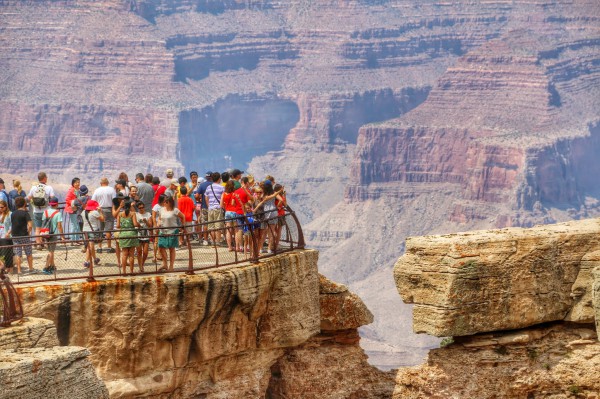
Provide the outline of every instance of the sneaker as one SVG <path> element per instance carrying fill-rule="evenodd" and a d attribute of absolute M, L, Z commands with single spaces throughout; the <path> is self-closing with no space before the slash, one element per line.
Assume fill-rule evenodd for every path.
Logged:
<path fill-rule="evenodd" d="M 268 253 L 267 249 L 266 248 L 262 248 L 264 249 L 261 249 L 260 253 L 264 253 L 264 254 Z"/>
<path fill-rule="evenodd" d="M 209 241 L 205 240 L 203 240 L 202 243 L 202 245 L 207 246 L 209 245 Z"/>
<path fill-rule="evenodd" d="M 90 262 L 87 262 L 87 261 L 83 263 L 83 267 L 85 268 L 89 268 L 90 266 Z"/>
<path fill-rule="evenodd" d="M 99 265 L 101 261 L 100 258 L 95 258 L 94 263 L 95 265 Z"/>
<path fill-rule="evenodd" d="M 103 251 L 103 249 L 102 248 L 98 248 L 97 250 L 96 248 L 96 253 L 102 253 Z"/>
<path fill-rule="evenodd" d="M 48 268 L 42 270 L 42 273 L 46 275 L 52 275 L 53 273 L 52 269 Z"/>
<path fill-rule="evenodd" d="M 27 275 L 36 274 L 40 272 L 40 271 L 36 269 L 32 269 L 30 270 L 29 270 L 22 272 L 22 275 Z"/>

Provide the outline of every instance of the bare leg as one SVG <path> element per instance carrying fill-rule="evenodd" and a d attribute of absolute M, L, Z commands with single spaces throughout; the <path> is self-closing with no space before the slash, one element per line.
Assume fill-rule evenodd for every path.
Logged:
<path fill-rule="evenodd" d="M 166 249 L 161 247 L 159 248 L 162 259 L 162 266 L 161 270 L 167 270 L 167 260 Z"/>
<path fill-rule="evenodd" d="M 143 272 L 144 270 L 143 266 L 144 260 L 143 252 L 144 250 L 143 248 L 148 244 L 142 244 L 137 247 L 137 255 L 138 265 L 140 272 Z M 147 253 L 147 249 L 146 247 L 146 251 Z"/>
<path fill-rule="evenodd" d="M 122 274 L 125 275 L 127 274 L 128 253 L 129 248 L 123 248 L 122 251 L 119 251 L 119 247 L 117 245 L 117 259 L 119 259 L 119 255 L 121 256 L 120 263 L 120 269 L 122 266 Z"/>
<path fill-rule="evenodd" d="M 170 255 L 169 262 L 169 271 L 173 271 L 174 269 L 175 256 L 176 252 L 175 253 L 175 248 L 169 248 L 169 257 Z"/>

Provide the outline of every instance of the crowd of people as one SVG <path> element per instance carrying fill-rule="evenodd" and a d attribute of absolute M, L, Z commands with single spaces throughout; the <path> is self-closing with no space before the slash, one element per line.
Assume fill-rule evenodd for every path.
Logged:
<path fill-rule="evenodd" d="M 63 202 L 60 202 L 45 173 L 41 171 L 28 193 L 24 191 L 19 180 L 13 180 L 13 190 L 6 192 L 4 181 L 0 178 L 0 267 L 18 274 L 38 273 L 33 264 L 33 250 L 48 250 L 42 274 L 56 273 L 54 254 L 58 240 L 68 240 L 72 246 L 83 246 L 82 250 L 85 254 L 84 269 L 101 263 L 98 253 L 115 253 L 121 274 L 133 273 L 136 259 L 140 272 L 144 272 L 144 265 L 152 252 L 154 258 L 162 262 L 161 271 L 174 271 L 175 250 L 197 239 L 202 245 L 227 246 L 229 251 L 237 251 L 250 257 L 258 256 L 257 251 L 274 253 L 278 246 L 282 227 L 281 216 L 285 214 L 286 200 L 284 187 L 276 183 L 271 175 L 260 181 L 238 169 L 221 173 L 208 171 L 201 177 L 195 171 L 175 179 L 173 169 L 167 169 L 163 178 L 150 174 L 136 173 L 134 181 L 130 181 L 126 173 L 122 171 L 112 185 L 107 177 L 102 177 L 97 188 L 93 192 L 76 177 L 72 180 Z M 22 270 L 23 251 L 27 262 L 28 270 Z M 258 245 L 252 245 L 251 237 L 258 239 Z"/>

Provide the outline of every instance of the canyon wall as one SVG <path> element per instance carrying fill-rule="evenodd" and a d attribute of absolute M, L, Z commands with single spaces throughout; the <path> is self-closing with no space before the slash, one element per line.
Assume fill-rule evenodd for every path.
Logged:
<path fill-rule="evenodd" d="M 413 304 L 413 330 L 446 338 L 441 348 L 430 351 L 425 365 L 398 370 L 394 398 L 470 398 L 545 398 L 596 397 L 600 392 L 600 345 L 596 324 L 600 314 L 597 298 L 598 276 L 600 269 L 600 219 L 590 219 L 525 229 L 513 228 L 434 236 L 414 237 L 407 240 L 406 253 L 397 262 L 395 268 L 396 285 L 404 301 Z"/>
<path fill-rule="evenodd" d="M 372 322 L 372 316 L 361 300 L 346 288 L 329 281 L 317 273 L 317 251 L 307 250 L 277 256 L 253 265 L 244 265 L 193 275 L 166 275 L 125 279 L 108 279 L 91 283 L 65 282 L 18 288 L 26 314 L 40 316 L 55 321 L 60 344 L 85 346 L 91 353 L 89 358 L 100 378 L 106 383 L 111 397 L 159 396 L 177 398 L 197 397 L 218 398 L 243 397 L 263 397 L 267 394 L 300 397 L 298 393 L 312 386 L 310 380 L 298 385 L 299 372 L 293 359 L 309 365 L 313 373 L 336 374 L 348 366 L 356 370 L 356 378 L 336 381 L 335 389 L 320 391 L 321 397 L 340 397 L 336 393 L 347 392 L 348 396 L 370 384 L 377 386 L 379 391 L 390 393 L 393 388 L 393 376 L 379 371 L 367 363 L 366 356 L 359 346 L 358 326 Z M 323 363 L 314 363 L 316 352 Z"/>
<path fill-rule="evenodd" d="M 261 177 L 270 173 L 286 186 L 289 200 L 306 224 L 308 244 L 321 251 L 322 272 L 357 291 L 376 315 L 372 326 L 361 329 L 372 354 L 395 350 L 416 364 L 434 341 L 409 334 L 396 334 L 396 325 L 406 325 L 411 310 L 399 302 L 388 276 L 407 236 L 494 227 L 526 226 L 598 215 L 599 195 L 594 179 L 597 174 L 599 72 L 598 2 L 593 0 L 488 2 L 340 1 L 119 0 L 7 1 L 1 2 L 0 53 L 0 170 L 30 178 L 41 168 L 49 173 L 51 182 L 67 183 L 76 175 L 93 190 L 100 174 L 116 177 L 119 171 L 163 173 L 168 166 L 180 173 L 239 167 Z"/>

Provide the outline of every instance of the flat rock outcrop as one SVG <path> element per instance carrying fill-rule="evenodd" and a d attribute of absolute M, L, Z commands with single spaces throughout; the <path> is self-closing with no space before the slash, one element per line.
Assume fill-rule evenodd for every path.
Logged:
<path fill-rule="evenodd" d="M 54 324 L 51 320 L 28 317 L 21 322 L 15 323 L 10 328 L 0 328 L 0 386 L 2 386 L 0 397 L 7 399 L 61 398 L 65 397 L 81 399 L 94 398 L 108 398 L 108 391 L 104 383 L 97 377 L 94 369 L 88 358 L 90 353 L 86 348 L 70 346 L 66 347 L 59 347 Z"/>
<path fill-rule="evenodd" d="M 450 235 L 407 238 L 406 253 L 397 262 L 394 271 L 397 287 L 404 301 L 414 304 L 413 325 L 414 332 L 423 332 L 437 336 L 461 336 L 484 332 L 522 328 L 550 321 L 567 320 L 580 323 L 593 323 L 593 308 L 591 304 L 591 295 L 593 282 L 590 270 L 595 264 L 600 241 L 600 221 L 592 219 L 523 229 L 514 228 L 454 234 Z"/>

